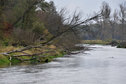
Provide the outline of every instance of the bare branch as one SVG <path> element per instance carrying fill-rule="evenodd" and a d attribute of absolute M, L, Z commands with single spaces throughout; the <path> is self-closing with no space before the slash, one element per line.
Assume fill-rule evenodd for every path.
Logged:
<path fill-rule="evenodd" d="M 18 55 L 13 55 L 13 57 L 17 57 L 26 56 L 32 57 L 30 56 L 37 56 L 41 55 L 45 53 L 50 53 L 55 51 L 47 51 L 45 52 L 36 53 L 32 54 L 28 54 Z"/>
<path fill-rule="evenodd" d="M 110 17 L 111 9 L 108 3 L 104 2 L 102 4 L 101 13 L 103 17 L 103 19 L 108 19 Z"/>

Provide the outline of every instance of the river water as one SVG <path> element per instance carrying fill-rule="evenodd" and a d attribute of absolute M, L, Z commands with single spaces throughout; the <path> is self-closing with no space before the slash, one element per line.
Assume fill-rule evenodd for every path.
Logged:
<path fill-rule="evenodd" d="M 35 65 L 21 66 L 17 66 L 5 68 L 1 68 L 0 71 L 0 84 L 126 84 L 126 49 L 120 49 L 113 47 L 109 46 L 95 45 L 85 45 L 88 46 L 93 50 L 83 52 L 83 51 L 80 53 L 55 59 L 54 61 L 46 64 Z"/>

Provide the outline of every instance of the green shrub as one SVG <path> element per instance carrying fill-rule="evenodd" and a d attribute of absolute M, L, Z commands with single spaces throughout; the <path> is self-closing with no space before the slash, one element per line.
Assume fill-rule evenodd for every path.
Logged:
<path fill-rule="evenodd" d="M 0 56 L 0 67 L 2 65 L 6 65 L 10 63 L 9 59 L 5 56 L 1 55 Z"/>
<path fill-rule="evenodd" d="M 43 35 L 42 34 L 45 29 L 45 28 L 44 24 L 37 21 L 33 23 L 33 32 L 39 35 Z"/>
<path fill-rule="evenodd" d="M 20 60 L 16 58 L 12 58 L 11 62 L 12 64 L 13 65 L 21 63 L 21 60 Z"/>
<path fill-rule="evenodd" d="M 118 44 L 117 47 L 118 48 L 126 48 L 126 43 L 124 42 L 122 42 Z"/>
<path fill-rule="evenodd" d="M 2 41 L 2 45 L 4 46 L 8 46 L 9 44 L 9 39 L 6 39 Z"/>

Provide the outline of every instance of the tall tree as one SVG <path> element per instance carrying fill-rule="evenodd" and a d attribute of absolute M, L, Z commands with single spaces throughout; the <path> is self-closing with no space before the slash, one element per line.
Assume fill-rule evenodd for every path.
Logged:
<path fill-rule="evenodd" d="M 111 39 L 110 35 L 111 37 L 111 34 L 110 29 L 108 29 L 110 25 L 109 26 L 110 18 L 111 9 L 108 3 L 104 2 L 103 1 L 101 10 L 102 18 L 102 25 L 101 29 L 102 27 L 101 35 L 101 39 L 104 39 L 102 40 L 107 39 L 110 37 Z"/>
<path fill-rule="evenodd" d="M 125 36 L 126 38 L 126 27 L 125 29 L 126 23 L 126 2 L 125 2 L 121 4 L 120 5 L 120 13 L 119 13 L 121 25 L 122 34 L 121 38 L 122 36 L 122 41 L 125 40 L 126 40 Z"/>

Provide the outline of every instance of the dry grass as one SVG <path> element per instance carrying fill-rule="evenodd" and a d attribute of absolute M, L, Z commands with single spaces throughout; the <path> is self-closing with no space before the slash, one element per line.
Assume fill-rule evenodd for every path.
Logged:
<path fill-rule="evenodd" d="M 57 50 L 56 46 L 52 45 L 46 46 L 48 45 L 44 46 L 41 48 L 35 48 L 28 50 L 22 51 L 24 52 L 20 52 L 12 53 L 15 55 L 30 54 L 39 53 L 41 52 L 52 51 L 53 51 Z M 6 46 L 0 46 L 0 53 L 8 52 L 11 51 L 21 49 L 23 47 L 16 47 L 10 46 L 4 47 Z"/>
<path fill-rule="evenodd" d="M 109 41 L 97 40 L 83 40 L 82 43 L 87 44 L 108 44 L 109 42 Z"/>
<path fill-rule="evenodd" d="M 18 49 L 19 49 L 19 48 L 11 46 L 6 46 L 8 47 L 2 46 L 0 46 L 0 53 L 12 51 Z"/>
<path fill-rule="evenodd" d="M 46 57 L 39 57 L 39 55 L 36 59 L 36 62 L 39 60 L 39 62 L 44 63 L 47 61 L 48 62 L 52 61 L 53 59 L 54 58 L 63 56 L 65 54 L 60 49 L 53 45 L 47 45 L 45 46 L 41 47 L 43 48 L 35 48 L 23 51 L 24 52 L 18 52 L 10 54 L 11 55 L 23 55 L 27 54 L 31 55 L 36 53 L 40 53 L 42 52 L 44 53 L 40 55 L 44 56 Z M 30 61 L 25 62 L 27 63 L 31 63 L 33 61 L 35 61 L 35 60 L 29 60 L 31 59 L 33 58 L 29 56 L 25 56 L 17 57 L 19 59 L 15 59 L 15 58 L 10 61 L 9 58 L 9 56 L 0 55 L 0 67 L 5 67 L 4 64 L 7 65 L 11 62 L 11 63 L 15 65 L 15 64 L 19 64 L 22 62 L 19 60 L 28 60 Z M 9 52 L 10 51 L 17 50 L 23 47 L 18 47 L 18 48 L 11 46 L 7 46 L 9 47 L 0 47 L 0 53 Z M 51 52 L 45 53 L 48 51 L 53 51 Z"/>

